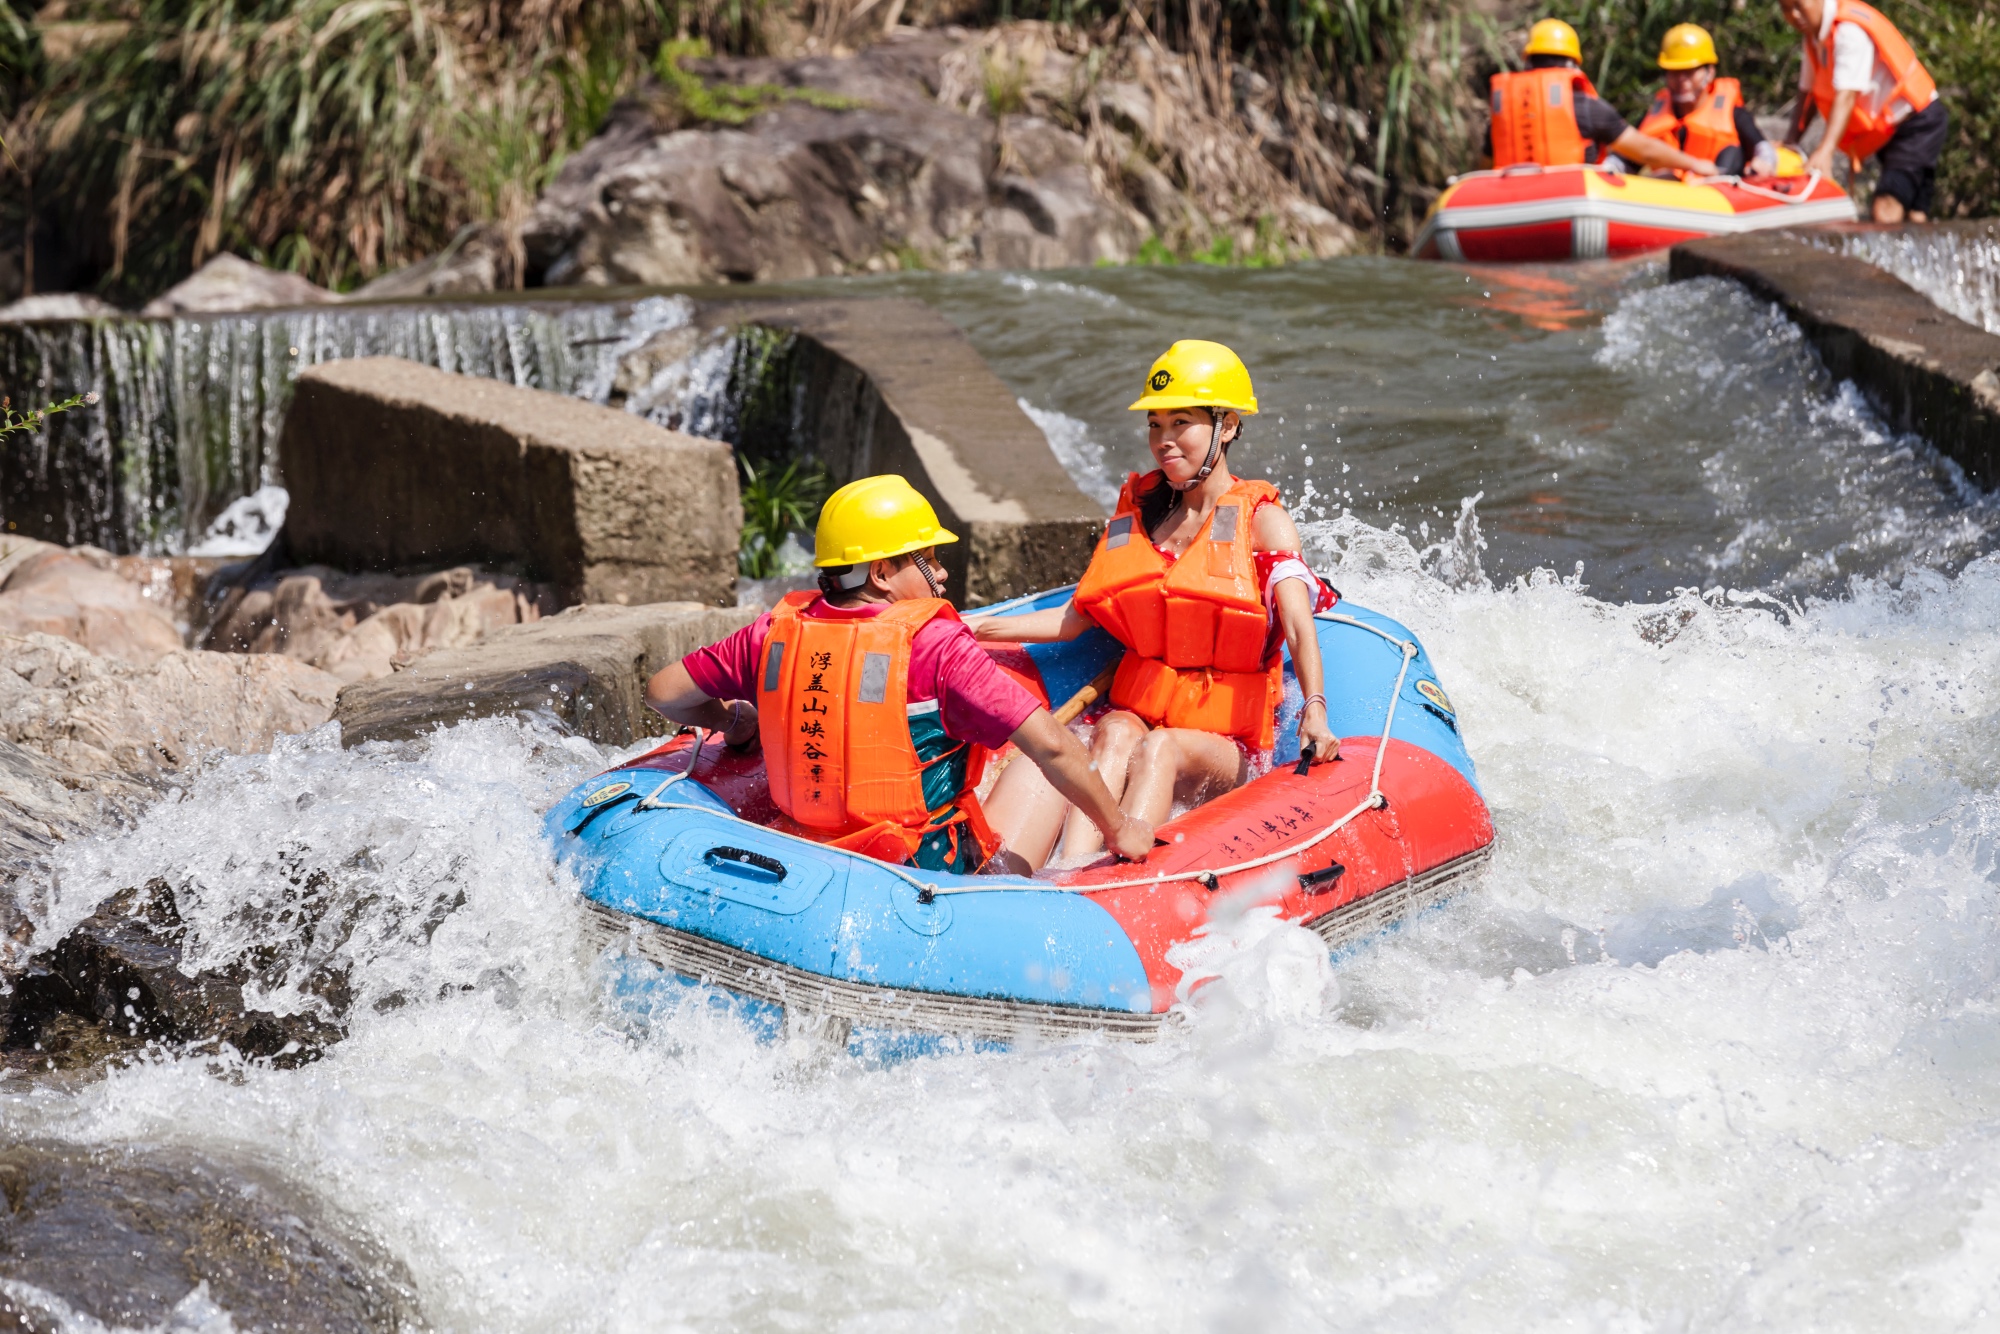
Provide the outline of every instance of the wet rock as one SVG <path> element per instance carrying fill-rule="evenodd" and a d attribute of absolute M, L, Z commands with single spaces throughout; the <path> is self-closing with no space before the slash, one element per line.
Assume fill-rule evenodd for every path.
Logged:
<path fill-rule="evenodd" d="M 62 637 L 98 653 L 146 666 L 183 647 L 181 634 L 161 600 L 148 599 L 138 584 L 114 571 L 110 554 L 89 549 L 73 550 L 28 539 L 0 537 L 0 635 L 39 633 Z"/>
<path fill-rule="evenodd" d="M 107 1055 L 153 1043 L 173 1045 L 211 1044 L 287 1066 L 310 1060 L 344 1034 L 340 1025 L 348 1000 L 345 976 L 336 974 L 315 978 L 315 994 L 326 1003 L 324 1013 L 277 1014 L 247 1007 L 243 987 L 257 980 L 253 959 L 240 959 L 221 969 L 184 970 L 185 929 L 169 887 L 157 880 L 141 890 L 123 890 L 49 948 L 17 964 L 5 1000 L 6 1025 L 2 1056 L 15 1067 L 75 1068 L 95 1064 Z"/>
<path fill-rule="evenodd" d="M 392 300 L 426 296 L 461 295 L 517 288 L 521 285 L 522 267 L 520 242 L 507 230 L 499 226 L 471 224 L 462 229 L 440 254 L 378 277 L 348 294 L 349 301 Z"/>
<path fill-rule="evenodd" d="M 654 672 L 697 648 L 718 640 L 752 619 L 750 611 L 681 602 L 627 607 L 587 604 L 533 624 L 502 629 L 471 646 L 429 654 L 389 678 L 349 686 L 341 692 L 336 716 L 345 744 L 408 738 L 473 717 L 529 715 L 553 719 L 574 732 L 609 744 L 623 744 L 660 730 L 658 718 L 643 706 L 644 684 Z"/>
<path fill-rule="evenodd" d="M 394 570 L 467 561 L 511 565 L 526 578 L 556 586 L 564 602 L 644 603 L 686 598 L 717 604 L 733 602 L 741 513 L 735 464 L 729 445 L 666 430 L 636 416 L 563 396 L 445 372 L 394 358 L 377 357 L 323 364 L 300 374 L 278 446 L 290 498 L 285 539 L 293 558 L 356 570 Z"/>
<path fill-rule="evenodd" d="M 1020 120 L 1009 126 L 938 103 L 933 97 L 940 59 L 959 43 L 951 33 L 899 33 L 853 57 L 695 62 L 688 68 L 717 81 L 811 90 L 813 100 L 781 99 L 742 126 L 686 125 L 658 89 L 618 106 L 605 130 L 565 163 L 522 231 L 531 281 L 550 285 L 766 281 L 903 267 L 988 268 L 1024 263 L 1074 265 L 1130 258 L 1145 235 L 1142 218 L 1124 201 L 1092 185 L 1083 138 L 1057 126 Z"/>
<path fill-rule="evenodd" d="M 307 731 L 328 720 L 340 682 L 331 675 L 285 657 L 176 650 L 145 666 L 98 655 L 72 642 L 41 633 L 0 636 L 0 738 L 51 758 L 65 774 L 148 775 L 179 768 L 205 747 L 241 753 L 267 750 L 276 736 Z"/>
<path fill-rule="evenodd" d="M 326 671 L 345 683 L 387 676 L 427 652 L 469 645 L 496 628 L 538 620 L 560 606 L 553 590 L 510 575 L 465 566 L 421 575 L 349 574 L 324 567 L 272 572 L 253 585 L 232 591 L 204 640 L 204 647 L 236 653 L 280 653 Z"/>
<path fill-rule="evenodd" d="M 312 1197 L 263 1168 L 175 1148 L 89 1148 L 29 1142 L 0 1150 L 0 1275 L 9 1281 L 0 1329 L 155 1328 L 382 1333 L 421 1325 L 412 1284 L 404 1268 L 376 1244 L 337 1227 Z"/>
<path fill-rule="evenodd" d="M 70 320 L 123 317 L 127 312 L 99 298 L 85 293 L 47 293 L 24 297 L 0 307 L 0 323 L 10 323 L 49 320 Z"/>
<path fill-rule="evenodd" d="M 192 275 L 147 304 L 140 313 L 149 318 L 313 305 L 339 301 L 338 295 L 295 274 L 272 270 L 230 254 L 216 255 Z"/>

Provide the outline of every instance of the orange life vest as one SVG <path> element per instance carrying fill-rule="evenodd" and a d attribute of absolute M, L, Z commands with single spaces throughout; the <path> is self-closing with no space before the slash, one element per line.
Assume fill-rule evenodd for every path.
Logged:
<path fill-rule="evenodd" d="M 1520 163 L 1548 165 L 1582 164 L 1590 160 L 1593 144 L 1582 135 L 1575 117 L 1574 96 L 1596 96 L 1594 87 L 1582 72 L 1565 66 L 1494 74 L 1490 82 L 1493 165 L 1499 169 Z"/>
<path fill-rule="evenodd" d="M 984 750 L 960 743 L 927 760 L 920 756 L 913 738 L 907 694 L 911 649 L 916 632 L 933 618 L 958 616 L 942 598 L 894 602 L 870 617 L 836 618 L 801 616 L 818 595 L 799 591 L 786 596 L 773 611 L 757 684 L 759 734 L 771 796 L 781 812 L 807 837 L 895 863 L 914 858 L 925 836 L 947 829 L 979 842 L 982 861 L 998 848 L 973 795 L 983 767 Z M 950 799 L 935 808 L 925 798 L 925 770 L 965 755 L 965 778 Z"/>
<path fill-rule="evenodd" d="M 1276 653 L 1265 661 L 1269 624 L 1252 552 L 1252 516 L 1259 502 L 1277 500 L 1278 490 L 1268 482 L 1236 479 L 1177 561 L 1162 554 L 1149 539 L 1138 508 L 1141 475 L 1131 473 L 1074 598 L 1075 606 L 1127 647 L 1113 680 L 1111 702 L 1157 725 L 1189 728 L 1242 738 L 1263 750 L 1272 746 L 1281 667 Z"/>
<path fill-rule="evenodd" d="M 1636 128 L 1639 134 L 1657 139 L 1694 157 L 1714 161 L 1723 150 L 1741 143 L 1735 124 L 1734 111 L 1743 105 L 1739 81 L 1732 78 L 1716 78 L 1700 96 L 1687 116 L 1681 117 L 1675 113 L 1670 92 L 1665 87 L 1656 92 L 1645 116 Z M 1683 180 L 1688 179 L 1689 173 L 1677 170 L 1674 175 Z"/>
<path fill-rule="evenodd" d="M 1897 81 L 1886 103 L 1876 103 L 1868 93 L 1859 97 L 1837 148 L 1860 160 L 1876 154 L 1892 137 L 1898 124 L 1910 114 L 1926 109 L 1937 95 L 1934 81 L 1896 27 L 1877 10 L 1859 0 L 1825 0 L 1835 7 L 1834 26 L 1847 21 L 1862 27 L 1874 44 L 1878 59 Z M 1821 119 L 1829 120 L 1835 96 L 1831 50 L 1822 51 L 1817 39 L 1804 42 L 1807 83 Z"/>

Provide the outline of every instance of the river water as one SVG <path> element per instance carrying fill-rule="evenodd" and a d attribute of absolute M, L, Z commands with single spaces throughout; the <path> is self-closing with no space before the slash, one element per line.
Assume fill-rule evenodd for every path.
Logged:
<path fill-rule="evenodd" d="M 293 973 L 346 964 L 357 995 L 351 1036 L 316 1064 L 284 1072 L 209 1055 L 159 1055 L 77 1089 L 0 1085 L 3 1131 L 93 1144 L 166 1143 L 248 1154 L 317 1191 L 407 1262 L 432 1322 L 450 1330 L 829 1329 L 1503 1330 L 1988 1329 L 2000 1327 L 2000 583 L 1991 506 L 1920 442 L 1892 439 L 1852 393 L 1827 384 L 1789 326 L 1724 285 L 1661 286 L 1645 268 L 1504 274 L 1366 260 L 1259 273 L 1180 271 L 893 280 L 870 287 L 925 295 L 962 323 L 1094 485 L 1139 456 L 1127 402 L 1141 367 L 1172 336 L 1220 336 L 1247 353 L 1266 406 L 1238 460 L 1300 496 L 1314 559 L 1352 597 L 1403 619 L 1423 638 L 1457 704 L 1501 837 L 1476 891 L 1331 961 L 1308 932 L 1251 917 L 1234 925 L 1222 981 L 1157 1045 L 1078 1042 L 871 1063 L 796 1038 L 769 1043 L 694 1001 L 635 1008 L 620 966 L 582 948 L 573 896 L 538 840 L 538 813 L 612 755 L 511 721 L 466 724 L 424 743 L 345 751 L 325 732 L 210 766 L 134 830 L 67 846 L 41 916 L 52 933 L 111 890 L 162 876 L 175 887 L 202 961 L 228 959 L 273 936 L 316 870 L 343 926 L 296 950 Z M 281 979 L 267 1004 L 312 1003 Z"/>

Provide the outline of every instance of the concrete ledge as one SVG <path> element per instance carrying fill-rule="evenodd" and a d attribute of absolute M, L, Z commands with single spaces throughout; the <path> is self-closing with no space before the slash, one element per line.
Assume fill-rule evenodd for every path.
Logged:
<path fill-rule="evenodd" d="M 662 429 L 636 416 L 559 395 L 444 372 L 397 358 L 374 357 L 318 365 L 300 374 L 278 446 L 283 479 L 291 495 L 285 535 L 293 560 L 358 571 L 447 565 L 467 561 L 516 566 L 528 578 L 557 585 L 566 601 L 635 604 L 685 599 L 716 605 L 733 603 L 741 501 L 729 446 Z"/>
<path fill-rule="evenodd" d="M 1042 433 L 957 327 L 921 302 L 899 299 L 734 302 L 698 307 L 697 321 L 711 329 L 757 325 L 795 336 L 794 395 L 800 416 L 787 424 L 841 483 L 876 473 L 901 472 L 937 507 L 941 520 L 963 540 L 942 552 L 960 605 L 980 605 L 1075 580 L 1087 564 L 1105 516 L 1061 467 Z M 754 456 L 763 443 L 753 438 L 741 442 Z"/>
<path fill-rule="evenodd" d="M 340 691 L 335 712 L 346 746 L 370 740 L 400 740 L 475 717 L 532 715 L 551 717 L 578 734 L 617 746 L 661 731 L 659 720 L 643 704 L 644 683 L 658 669 L 750 622 L 755 613 L 685 601 L 626 607 L 600 605 L 579 606 L 547 619 L 500 630 L 465 648 L 434 651 L 393 676 L 351 685 Z"/>
<path fill-rule="evenodd" d="M 1895 276 L 1860 259 L 1831 253 L 1784 232 L 1758 232 L 1684 243 L 1671 249 L 1669 272 L 1675 281 L 1709 275 L 1734 279 L 1756 295 L 1779 304 L 1802 329 L 1836 379 L 1852 379 L 1894 428 L 1919 434 L 1960 465 L 1975 483 L 1990 488 L 2000 481 L 2000 338 L 1948 314 Z"/>

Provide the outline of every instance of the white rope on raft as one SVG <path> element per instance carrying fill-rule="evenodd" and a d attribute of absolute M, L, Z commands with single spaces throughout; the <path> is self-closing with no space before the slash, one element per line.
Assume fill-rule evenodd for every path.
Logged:
<path fill-rule="evenodd" d="M 1218 867 L 1159 873 L 1153 876 L 1079 884 L 1020 881 L 945 886 L 920 879 L 901 867 L 877 860 L 876 866 L 917 889 L 921 901 L 929 902 L 937 896 L 972 893 L 1043 892 L 1083 894 L 1188 881 L 1207 881 L 1259 868 L 1301 854 L 1336 833 L 1370 809 L 1386 806 L 1387 800 L 1379 784 L 1399 698 L 1410 666 L 1420 650 L 1416 644 L 1348 615 L 1329 611 L 1314 614 L 1316 619 L 1348 624 L 1375 634 L 1400 648 L 1401 664 L 1390 700 L 1373 766 L 1369 793 L 1358 805 L 1305 840 L 1264 856 Z M 700 804 L 658 800 L 669 788 L 690 778 L 708 734 L 705 729 L 698 729 L 688 769 L 670 776 L 633 809 L 687 810 L 744 824 L 767 836 L 785 839 L 823 853 L 828 850 L 825 844 L 749 821 L 731 812 Z"/>

